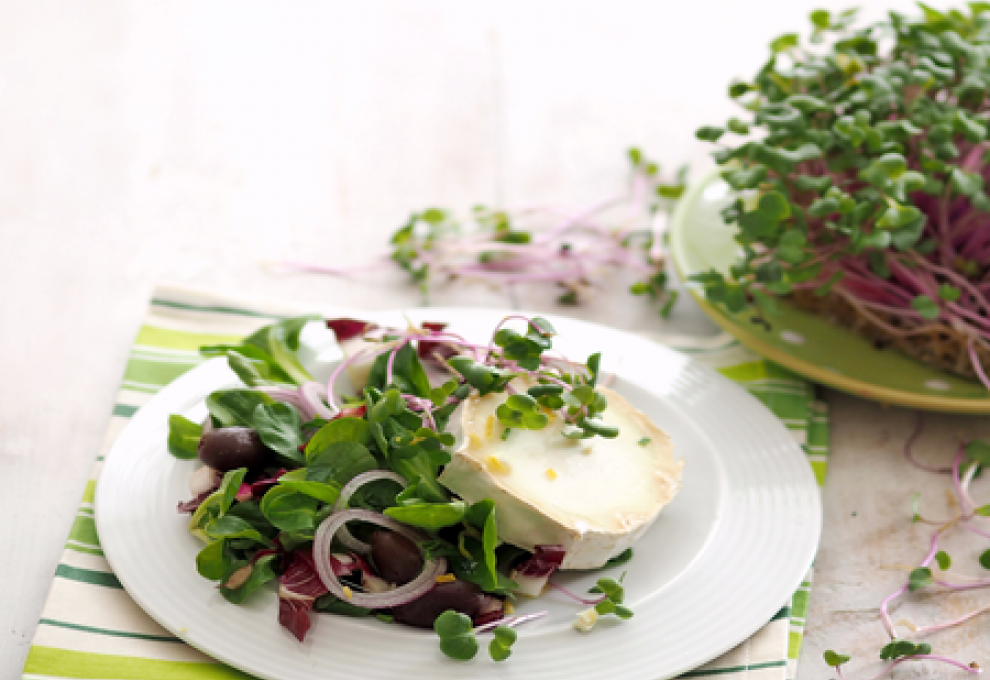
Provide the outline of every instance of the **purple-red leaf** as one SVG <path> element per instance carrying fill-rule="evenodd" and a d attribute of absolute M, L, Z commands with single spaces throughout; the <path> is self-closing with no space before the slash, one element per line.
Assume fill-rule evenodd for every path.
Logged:
<path fill-rule="evenodd" d="M 565 558 L 565 548 L 560 545 L 537 545 L 531 558 L 515 567 L 515 571 L 526 576 L 550 576 L 559 568 Z"/>
<path fill-rule="evenodd" d="M 251 485 L 251 489 L 253 497 L 258 498 L 262 497 L 269 490 L 278 483 L 280 477 L 288 472 L 288 470 L 284 468 L 278 470 L 275 474 L 270 477 L 254 481 Z"/>
<path fill-rule="evenodd" d="M 442 341 L 435 341 L 420 339 L 417 345 L 417 352 L 420 359 L 435 363 L 454 356 L 458 353 L 456 349 L 447 343 Z M 448 324 L 441 322 L 423 322 L 422 327 L 427 330 L 438 332 L 444 330 Z"/>
<path fill-rule="evenodd" d="M 278 618 L 281 625 L 287 629 L 302 643 L 311 625 L 310 614 L 313 604 L 313 600 L 297 600 L 280 597 Z"/>
<path fill-rule="evenodd" d="M 183 513 L 194 513 L 200 506 L 216 489 L 212 489 L 203 492 L 197 495 L 189 501 L 178 503 L 177 508 L 178 512 Z"/>
<path fill-rule="evenodd" d="M 346 318 L 330 319 L 326 321 L 327 327 L 334 332 L 336 339 L 340 343 L 364 334 L 367 331 L 377 327 L 374 323 L 358 320 Z"/>
<path fill-rule="evenodd" d="M 293 633 L 298 640 L 303 641 L 311 625 L 309 614 L 316 598 L 328 592 L 316 571 L 311 549 L 300 549 L 287 554 L 288 566 L 279 580 L 279 623 Z"/>
<path fill-rule="evenodd" d="M 312 554 L 312 548 L 299 549 L 289 553 L 289 564 L 280 579 L 280 585 L 286 590 L 297 596 L 314 599 L 329 591 L 319 577 Z"/>

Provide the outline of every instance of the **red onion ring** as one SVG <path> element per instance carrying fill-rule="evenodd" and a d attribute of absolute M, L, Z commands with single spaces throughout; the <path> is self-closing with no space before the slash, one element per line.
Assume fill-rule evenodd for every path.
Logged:
<path fill-rule="evenodd" d="M 329 516 L 321 524 L 314 537 L 313 556 L 319 578 L 333 595 L 353 605 L 373 609 L 386 609 L 406 604 L 419 598 L 435 586 L 437 577 L 445 573 L 447 568 L 447 559 L 442 557 L 426 559 L 423 570 L 414 580 L 391 591 L 373 594 L 356 592 L 345 592 L 344 587 L 336 577 L 331 560 L 333 536 L 349 521 L 360 521 L 378 525 L 393 531 L 407 538 L 417 545 L 426 538 L 422 533 L 389 517 L 363 509 L 347 509 Z"/>
<path fill-rule="evenodd" d="M 408 484 L 408 480 L 394 472 L 385 470 L 372 470 L 355 476 L 342 488 L 333 509 L 334 513 L 345 510 L 351 497 L 357 489 L 367 483 L 384 479 L 395 481 L 404 489 Z M 342 525 L 337 535 L 338 540 L 346 547 L 357 552 L 366 553 L 370 551 L 370 546 L 366 543 L 355 538 L 346 527 Z"/>
<path fill-rule="evenodd" d="M 304 422 L 310 420 L 314 417 L 315 413 L 313 408 L 306 399 L 299 393 L 298 389 L 268 385 L 253 388 L 270 396 L 274 401 L 288 404 L 297 410 Z"/>
<path fill-rule="evenodd" d="M 330 421 L 335 415 L 335 411 L 327 407 L 323 400 L 327 395 L 326 390 L 326 386 L 317 382 L 306 382 L 299 386 L 298 391 L 301 400 L 306 403 L 314 415 Z"/>

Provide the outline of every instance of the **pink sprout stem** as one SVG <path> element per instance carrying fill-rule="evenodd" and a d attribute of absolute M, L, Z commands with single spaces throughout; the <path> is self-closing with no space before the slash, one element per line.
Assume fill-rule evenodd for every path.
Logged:
<path fill-rule="evenodd" d="M 975 342 L 975 338 L 971 337 L 968 343 L 968 351 L 971 362 L 982 384 L 990 391 L 990 379 L 985 372 L 983 368 L 976 350 Z"/>
<path fill-rule="evenodd" d="M 547 615 L 549 611 L 542 611 L 529 614 L 505 617 L 482 625 L 474 628 L 474 633 L 478 634 L 486 632 L 500 626 L 514 627 L 543 617 Z"/>
<path fill-rule="evenodd" d="M 977 506 L 960 480 L 959 468 L 965 453 L 965 445 L 960 445 L 953 460 L 952 469 L 952 477 L 953 487 L 959 499 L 963 516 L 969 516 Z"/>
<path fill-rule="evenodd" d="M 913 632 L 915 634 L 923 634 L 945 629 L 961 624 L 990 610 L 990 605 L 987 605 L 971 612 L 951 621 L 935 625 L 916 628 Z"/>
<path fill-rule="evenodd" d="M 933 467 L 920 462 L 915 459 L 912 452 L 913 445 L 923 432 L 925 421 L 923 413 L 919 411 L 916 415 L 916 425 L 911 435 L 905 443 L 903 450 L 904 456 L 909 463 L 922 470 L 933 473 L 942 474 L 948 474 L 952 472 L 952 467 Z"/>
<path fill-rule="evenodd" d="M 929 660 L 942 662 L 948 664 L 972 674 L 978 674 L 982 673 L 982 668 L 971 666 L 944 656 L 918 654 L 902 657 L 890 663 L 875 675 L 863 680 L 878 680 L 888 674 L 896 666 L 904 662 L 912 660 Z M 836 667 L 836 671 L 840 680 L 849 680 L 843 673 L 841 667 Z"/>
<path fill-rule="evenodd" d="M 578 595 L 566 588 L 550 580 L 549 584 L 553 589 L 557 590 L 565 595 L 578 602 L 585 605 L 596 605 L 604 600 L 607 596 L 603 595 L 599 598 L 592 599 L 588 598 L 584 598 Z"/>
<path fill-rule="evenodd" d="M 890 617 L 888 609 L 888 604 L 908 591 L 908 586 L 906 583 L 896 591 L 887 596 L 881 603 L 880 608 L 881 621 L 884 627 L 891 639 L 897 638 L 894 625 Z"/>
<path fill-rule="evenodd" d="M 962 525 L 964 529 L 981 536 L 986 538 L 990 538 L 990 532 L 985 531 L 978 528 L 967 522 Z"/>
<path fill-rule="evenodd" d="M 932 582 L 951 591 L 965 591 L 984 588 L 990 586 L 990 580 L 982 580 L 971 583 L 962 584 L 936 580 Z"/>
<path fill-rule="evenodd" d="M 346 367 L 354 363 L 359 359 L 375 357 L 386 352 L 391 350 L 391 346 L 383 348 L 362 350 L 349 357 L 345 358 L 334 370 L 328 382 L 327 387 L 328 401 L 332 407 L 336 407 L 336 400 L 334 390 L 334 386 L 337 380 Z"/>
<path fill-rule="evenodd" d="M 897 637 L 894 625 L 890 617 L 888 607 L 891 602 L 905 593 L 909 590 L 908 584 L 905 584 L 896 591 L 887 596 L 881 603 L 880 608 L 881 621 L 889 636 L 893 639 Z M 928 567 L 931 563 L 938 549 L 938 539 L 939 533 L 937 530 L 931 537 L 929 552 L 921 563 L 919 567 Z"/>

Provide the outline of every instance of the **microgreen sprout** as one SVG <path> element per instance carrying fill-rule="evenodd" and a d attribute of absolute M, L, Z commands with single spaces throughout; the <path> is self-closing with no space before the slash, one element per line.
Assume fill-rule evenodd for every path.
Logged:
<path fill-rule="evenodd" d="M 633 555 L 633 551 L 632 548 L 628 548 L 617 555 L 609 559 L 604 566 L 606 568 L 620 565 L 625 563 L 632 559 Z"/>
<path fill-rule="evenodd" d="M 927 660 L 942 662 L 971 673 L 979 673 L 982 669 L 975 663 L 967 665 L 944 656 L 934 655 L 930 644 L 913 642 L 897 636 L 897 626 L 904 625 L 914 635 L 927 634 L 958 626 L 990 610 L 990 605 L 978 608 L 952 620 L 927 626 L 918 626 L 907 620 L 895 625 L 890 616 L 890 606 L 896 599 L 921 590 L 929 590 L 934 594 L 972 590 L 990 587 L 990 579 L 953 576 L 949 573 L 954 561 L 945 550 L 939 549 L 939 540 L 942 534 L 954 528 L 962 528 L 983 536 L 990 537 L 990 533 L 979 527 L 977 521 L 987 516 L 980 512 L 985 506 L 978 506 L 969 494 L 969 487 L 979 467 L 987 461 L 990 445 L 976 439 L 959 445 L 949 467 L 939 468 L 919 465 L 911 454 L 911 447 L 922 433 L 924 422 L 920 419 L 905 444 L 904 454 L 909 461 L 931 473 L 950 473 L 953 494 L 950 505 L 955 508 L 955 515 L 948 520 L 938 521 L 924 518 L 921 514 L 921 495 L 916 493 L 911 496 L 912 521 L 937 526 L 930 537 L 928 552 L 917 567 L 910 570 L 904 583 L 896 590 L 883 599 L 880 605 L 880 619 L 890 639 L 880 652 L 881 659 L 891 662 L 870 680 L 886 676 L 896 665 L 906 661 Z M 841 666 L 849 661 L 849 657 L 830 650 L 823 654 L 825 663 L 835 668 L 840 679 L 845 678 Z M 990 549 L 980 556 L 980 564 L 990 570 Z M 932 568 L 934 563 L 942 573 L 936 575 Z"/>
<path fill-rule="evenodd" d="M 658 165 L 645 157 L 642 151 L 634 147 L 628 151 L 631 174 L 628 188 L 619 194 L 578 211 L 550 205 L 507 211 L 477 205 L 465 219 L 436 206 L 413 214 L 391 237 L 389 255 L 373 264 L 339 268 L 292 262 L 280 263 L 290 269 L 343 276 L 375 271 L 391 262 L 407 273 L 427 301 L 431 289 L 438 283 L 467 281 L 509 287 L 519 284 L 550 285 L 558 291 L 558 304 L 570 305 L 583 303 L 595 289 L 602 287 L 598 280 L 613 270 L 631 272 L 640 279 L 629 288 L 631 293 L 648 299 L 666 318 L 678 298 L 668 287 L 665 220 L 685 189 L 686 167 L 664 179 Z"/>
<path fill-rule="evenodd" d="M 489 652 L 493 660 L 498 661 L 505 661 L 511 654 L 511 648 L 517 638 L 517 634 L 515 630 L 503 625 L 492 629 L 493 637 L 489 645 Z"/>
<path fill-rule="evenodd" d="M 880 658 L 891 662 L 876 674 L 864 680 L 878 680 L 888 675 L 892 669 L 903 662 L 917 660 L 928 660 L 941 662 L 973 674 L 978 674 L 983 671 L 975 662 L 967 665 L 946 657 L 931 654 L 931 645 L 927 643 L 914 643 L 910 641 L 894 639 L 882 648 Z M 847 655 L 839 654 L 831 650 L 823 652 L 823 658 L 826 664 L 836 669 L 839 680 L 847 680 L 841 667 L 852 658 Z"/>
<path fill-rule="evenodd" d="M 624 599 L 624 589 L 620 583 L 612 578 L 605 577 L 598 580 L 596 584 L 598 589 L 605 595 L 595 606 L 596 612 L 601 615 L 613 614 L 622 619 L 630 619 L 633 615 L 632 610 L 622 604 Z"/>
<path fill-rule="evenodd" d="M 440 650 L 450 658 L 458 660 L 470 660 L 476 656 L 479 646 L 476 635 L 491 631 L 493 637 L 489 644 L 489 654 L 494 661 L 505 661 L 511 654 L 511 649 L 519 636 L 513 627 L 538 619 L 546 615 L 545 611 L 524 615 L 508 617 L 474 628 L 471 627 L 471 619 L 464 614 L 449 610 L 438 616 L 434 623 L 434 628 L 440 638 Z"/>
<path fill-rule="evenodd" d="M 908 640 L 900 639 L 895 639 L 890 642 L 881 649 L 879 657 L 883 660 L 890 660 L 908 656 L 921 654 L 926 655 L 930 654 L 932 650 L 931 645 L 927 643 L 915 643 Z"/>
<path fill-rule="evenodd" d="M 851 656 L 839 654 L 831 650 L 827 650 L 823 653 L 823 657 L 827 665 L 833 667 L 837 667 L 849 661 Z"/>
<path fill-rule="evenodd" d="M 471 618 L 466 615 L 448 609 L 434 620 L 434 629 L 440 638 L 440 649 L 447 656 L 456 660 L 470 660 L 476 656 L 479 646 L 472 630 Z"/>
<path fill-rule="evenodd" d="M 691 278 L 710 302 L 734 313 L 752 306 L 763 318 L 776 310 L 779 297 L 863 332 L 871 339 L 990 386 L 983 365 L 990 366 L 990 289 L 986 277 L 990 260 L 990 196 L 984 178 L 990 159 L 986 104 L 990 5 L 973 1 L 967 11 L 940 11 L 923 4 L 920 18 L 892 11 L 884 21 L 864 27 L 855 27 L 855 11 L 834 14 L 826 10 L 813 11 L 811 45 L 792 32 L 771 42 L 769 59 L 750 81 L 733 83 L 728 94 L 742 105 L 748 120 L 731 119 L 726 126 L 703 126 L 696 137 L 720 145 L 713 155 L 723 168 L 722 177 L 740 196 L 722 212 L 725 221 L 738 226 L 739 257 L 728 272 L 703 271 Z"/>
<path fill-rule="evenodd" d="M 940 570 L 944 571 L 948 570 L 951 566 L 952 562 L 951 557 L 948 553 L 943 550 L 939 550 L 935 555 L 935 560 Z"/>
<path fill-rule="evenodd" d="M 912 592 L 925 588 L 933 583 L 933 577 L 931 569 L 927 567 L 919 567 L 910 572 L 909 576 L 908 589 Z"/>
<path fill-rule="evenodd" d="M 912 522 L 918 522 L 923 520 L 922 513 L 921 496 L 921 492 L 915 492 L 911 497 Z"/>

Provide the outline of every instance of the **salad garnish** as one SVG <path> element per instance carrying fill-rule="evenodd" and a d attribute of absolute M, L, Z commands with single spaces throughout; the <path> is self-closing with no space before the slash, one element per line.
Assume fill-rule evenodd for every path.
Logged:
<path fill-rule="evenodd" d="M 487 344 L 470 343 L 438 322 L 394 330 L 351 318 L 327 321 L 346 355 L 325 385 L 314 381 L 297 357 L 300 333 L 310 318 L 289 319 L 267 326 L 238 344 L 203 347 L 205 356 L 223 356 L 247 387 L 217 390 L 205 399 L 209 416 L 202 425 L 175 414 L 170 418 L 169 451 L 181 460 L 198 457 L 203 464 L 190 479 L 194 498 L 178 504 L 180 512 L 190 513 L 189 530 L 206 543 L 195 560 L 201 576 L 216 582 L 222 596 L 239 605 L 267 583 L 278 582 L 279 622 L 301 641 L 312 625 L 312 612 L 366 617 L 437 630 L 442 651 L 455 660 L 472 658 L 480 647 L 475 636 L 490 632 L 489 654 L 497 662 L 507 659 L 516 640 L 515 627 L 545 614 L 513 615 L 512 599 L 521 594 L 539 596 L 565 558 L 564 546 L 538 545 L 531 552 L 500 540 L 496 504 L 490 498 L 467 504 L 437 481 L 458 438 L 449 423 L 457 407 L 470 395 L 505 394 L 495 418 L 503 432 L 542 429 L 557 419 L 566 424 L 561 436 L 574 439 L 615 438 L 620 432 L 600 419 L 608 403 L 596 386 L 600 377 L 600 354 L 576 363 L 553 350 L 554 327 L 546 320 L 515 315 L 501 320 Z M 599 612 L 629 618 L 619 582 L 608 578 L 597 581 L 602 596 L 592 602 Z M 632 553 L 626 549 L 606 566 L 624 562 Z M 355 388 L 345 388 L 345 376 Z"/>

